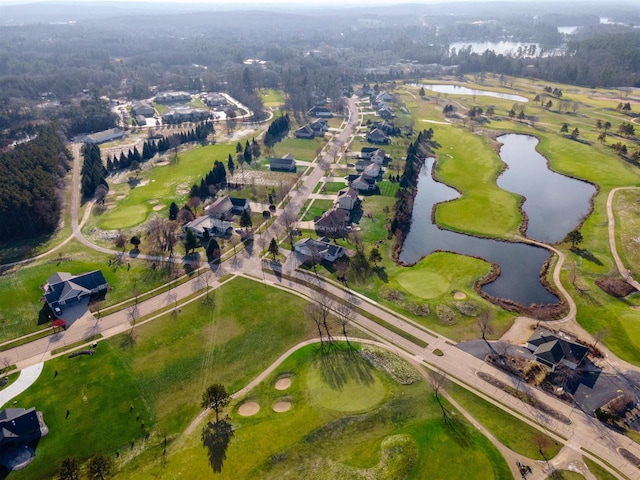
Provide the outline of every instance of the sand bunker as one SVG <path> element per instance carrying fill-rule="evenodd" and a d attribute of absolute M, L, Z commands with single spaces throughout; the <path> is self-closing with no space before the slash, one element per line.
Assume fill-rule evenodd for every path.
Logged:
<path fill-rule="evenodd" d="M 153 210 L 156 211 L 163 210 L 161 209 L 165 208 L 165 206 L 164 204 L 158 204 L 153 207 Z"/>
<path fill-rule="evenodd" d="M 464 292 L 456 291 L 453 296 L 454 299 L 457 300 L 464 300 L 467 296 Z"/>
<path fill-rule="evenodd" d="M 281 400 L 274 404 L 273 407 L 274 412 L 278 413 L 282 413 L 287 411 L 290 410 L 291 406 L 291 401 L 287 400 Z"/>
<path fill-rule="evenodd" d="M 117 198 L 117 200 L 121 200 L 125 198 L 127 196 L 123 195 L 119 195 L 115 198 Z"/>
<path fill-rule="evenodd" d="M 275 387 L 276 390 L 284 390 L 288 389 L 291 385 L 291 378 L 289 377 L 283 377 L 285 378 L 281 378 L 276 382 Z"/>
<path fill-rule="evenodd" d="M 246 402 L 239 407 L 238 411 L 239 415 L 246 417 L 255 415 L 259 412 L 260 408 L 259 404 L 256 402 Z"/>
<path fill-rule="evenodd" d="M 149 201 L 148 199 L 148 203 L 152 205 L 159 203 L 157 199 L 150 199 Z"/>

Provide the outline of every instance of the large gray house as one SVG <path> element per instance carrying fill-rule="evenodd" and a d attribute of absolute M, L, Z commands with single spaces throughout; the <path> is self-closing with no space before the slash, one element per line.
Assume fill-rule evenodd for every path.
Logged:
<path fill-rule="evenodd" d="M 43 287 L 44 294 L 43 298 L 55 314 L 60 315 L 64 307 L 77 302 L 84 298 L 94 295 L 107 290 L 109 286 L 104 276 L 100 270 L 90 272 L 77 275 L 73 275 L 67 272 L 58 272 L 49 277 Z"/>

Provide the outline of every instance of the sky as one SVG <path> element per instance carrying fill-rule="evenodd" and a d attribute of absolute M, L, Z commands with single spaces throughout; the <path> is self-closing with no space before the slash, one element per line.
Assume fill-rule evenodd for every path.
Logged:
<path fill-rule="evenodd" d="M 244 5 L 256 5 L 319 6 L 318 0 L 247 0 L 243 1 L 223 0 L 110 0 L 0 0 L 0 5 L 7 5 L 31 3 L 83 3 L 87 4 L 99 2 L 148 3 L 156 3 L 193 4 L 217 6 Z M 454 2 L 475 2 L 482 3 L 490 1 L 507 1 L 511 2 L 526 1 L 531 4 L 531 0 L 321 0 L 322 6 L 327 4 L 348 6 L 355 5 L 375 5 L 414 4 L 450 3 Z M 564 0 L 563 3 L 571 2 L 573 0 Z"/>

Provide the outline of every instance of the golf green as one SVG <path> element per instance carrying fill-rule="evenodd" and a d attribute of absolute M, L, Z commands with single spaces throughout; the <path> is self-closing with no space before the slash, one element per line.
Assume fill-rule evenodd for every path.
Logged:
<path fill-rule="evenodd" d="M 450 282 L 443 276 L 435 272 L 431 272 L 423 270 L 409 270 L 398 275 L 397 280 L 402 287 L 410 293 L 420 298 L 429 299 L 440 297 L 452 288 Z"/>
<path fill-rule="evenodd" d="M 310 367 L 307 379 L 307 389 L 312 403 L 328 409 L 345 412 L 361 412 L 370 410 L 383 402 L 387 394 L 386 390 L 375 371 L 366 365 L 360 365 L 355 368 L 344 369 L 344 367 L 336 368 L 336 364 L 330 366 L 321 360 L 316 362 Z M 364 361 L 358 358 L 352 360 L 359 363 Z"/>

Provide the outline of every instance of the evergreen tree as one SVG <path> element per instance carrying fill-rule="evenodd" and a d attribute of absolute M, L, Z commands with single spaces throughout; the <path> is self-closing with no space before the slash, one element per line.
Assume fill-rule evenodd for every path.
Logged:
<path fill-rule="evenodd" d="M 170 205 L 169 210 L 169 219 L 173 221 L 175 221 L 176 220 L 179 209 L 178 205 L 174 202 L 173 201 Z"/>

